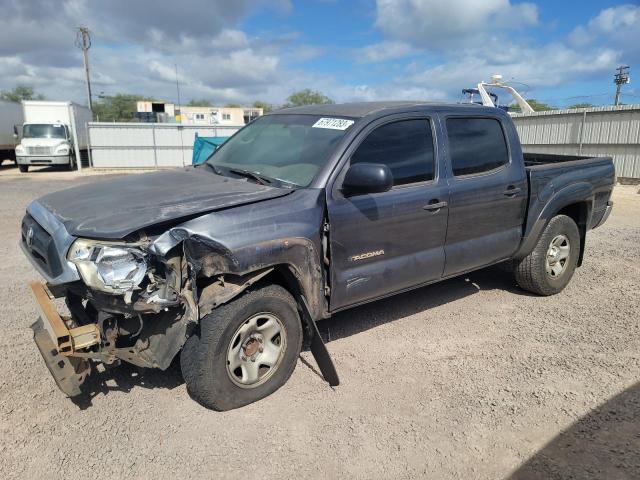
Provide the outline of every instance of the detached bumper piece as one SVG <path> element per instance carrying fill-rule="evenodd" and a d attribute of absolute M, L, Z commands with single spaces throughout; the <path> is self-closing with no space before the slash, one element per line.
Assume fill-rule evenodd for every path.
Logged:
<path fill-rule="evenodd" d="M 86 358 L 81 358 L 82 352 L 77 351 L 100 343 L 100 333 L 96 325 L 91 324 L 69 329 L 65 321 L 58 313 L 45 286 L 39 282 L 32 282 L 30 285 L 35 296 L 42 315 L 31 327 L 34 333 L 34 340 L 50 372 L 59 388 L 70 398 L 81 394 L 80 387 L 90 372 L 90 365 Z M 77 358 L 74 354 L 78 354 Z"/>

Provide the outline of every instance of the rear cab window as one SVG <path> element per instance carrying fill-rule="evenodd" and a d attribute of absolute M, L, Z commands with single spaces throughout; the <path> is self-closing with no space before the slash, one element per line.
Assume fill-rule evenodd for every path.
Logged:
<path fill-rule="evenodd" d="M 502 125 L 497 119 L 491 118 L 467 117 L 448 117 L 446 121 L 446 125 L 450 159 L 453 175 L 457 177 L 481 174 L 495 170 L 509 163 L 509 153 Z"/>

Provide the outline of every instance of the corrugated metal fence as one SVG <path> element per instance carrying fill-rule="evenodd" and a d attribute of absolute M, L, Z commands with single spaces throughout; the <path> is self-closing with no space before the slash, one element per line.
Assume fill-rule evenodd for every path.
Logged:
<path fill-rule="evenodd" d="M 192 126 L 173 124 L 130 123 L 118 123 L 92 122 L 88 125 L 91 161 L 94 168 L 146 168 L 173 167 L 190 165 L 192 161 L 192 151 L 196 132 L 200 136 L 222 137 L 230 136 L 238 130 L 241 126 Z"/>
<path fill-rule="evenodd" d="M 525 152 L 599 156 L 613 156 L 618 177 L 640 178 L 640 104 L 615 107 L 601 107 L 520 114 L 513 116 Z M 88 127 L 92 165 L 97 168 L 150 168 L 184 166 L 191 163 L 193 145 L 196 131 L 200 136 L 222 137 L 233 135 L 241 126 L 191 126 L 172 124 L 123 123 L 110 123 L 92 122 Z"/>
<path fill-rule="evenodd" d="M 623 106 L 598 107 L 583 109 L 560 110 L 527 114 L 517 114 L 512 117 L 516 125 L 524 151 L 534 153 L 551 153 L 572 155 L 613 156 L 617 177 L 640 178 L 640 105 L 627 105 Z"/>

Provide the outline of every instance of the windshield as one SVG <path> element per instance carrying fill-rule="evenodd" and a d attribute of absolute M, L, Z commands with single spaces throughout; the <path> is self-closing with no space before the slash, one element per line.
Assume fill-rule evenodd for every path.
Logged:
<path fill-rule="evenodd" d="M 269 178 L 300 186 L 308 186 L 325 163 L 338 142 L 344 135 L 347 129 L 355 122 L 351 119 L 318 117 L 314 115 L 279 114 L 261 117 L 247 126 L 223 144 L 207 161 L 209 165 L 253 172 Z"/>
<path fill-rule="evenodd" d="M 23 138 L 59 138 L 64 139 L 66 138 L 65 127 L 60 124 L 26 124 L 23 128 Z"/>

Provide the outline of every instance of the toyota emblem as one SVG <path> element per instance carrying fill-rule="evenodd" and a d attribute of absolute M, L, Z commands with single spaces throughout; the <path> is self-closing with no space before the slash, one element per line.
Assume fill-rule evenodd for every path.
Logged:
<path fill-rule="evenodd" d="M 34 231 L 33 227 L 29 227 L 26 234 L 26 243 L 28 247 L 31 247 L 33 243 Z"/>

